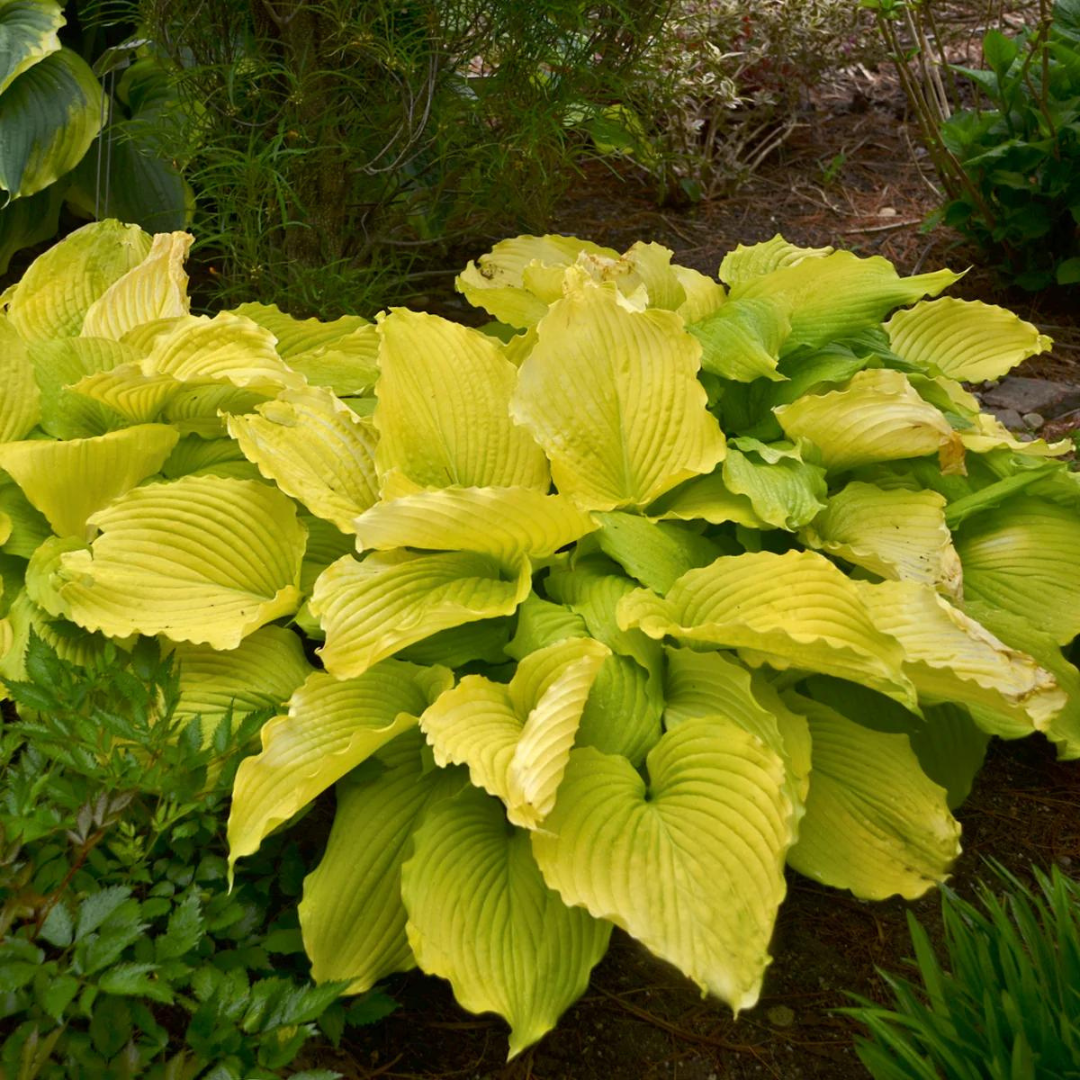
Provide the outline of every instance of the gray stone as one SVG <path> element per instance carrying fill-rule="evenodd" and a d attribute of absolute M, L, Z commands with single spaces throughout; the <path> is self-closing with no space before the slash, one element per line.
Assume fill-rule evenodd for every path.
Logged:
<path fill-rule="evenodd" d="M 999 421 L 1009 430 L 1015 432 L 1027 431 L 1027 427 L 1021 414 L 1014 409 L 1008 408 L 997 408 L 991 410 Z"/>
<path fill-rule="evenodd" d="M 1042 427 L 1045 422 L 1043 416 L 1036 412 L 1030 412 L 1024 414 L 1022 418 L 1025 424 L 1032 429 L 1038 429 Z"/>
<path fill-rule="evenodd" d="M 1019 414 L 1036 413 L 1049 420 L 1080 407 L 1080 385 L 1055 382 L 1042 379 L 1014 376 L 1007 376 L 995 387 L 982 391 L 981 396 L 984 403 L 1001 418 L 1001 410 L 1012 410 Z"/>

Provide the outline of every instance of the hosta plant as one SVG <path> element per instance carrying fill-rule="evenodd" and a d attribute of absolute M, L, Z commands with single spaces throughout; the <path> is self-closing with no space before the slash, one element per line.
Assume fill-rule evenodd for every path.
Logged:
<path fill-rule="evenodd" d="M 150 237 L 114 222 L 86 227 L 41 257 L 3 301 L 0 518 L 4 588 L 0 678 L 19 679 L 30 628 L 74 661 L 149 634 L 171 649 L 180 670 L 180 718 L 201 715 L 210 730 L 229 709 L 279 708 L 236 776 L 228 833 L 234 874 L 265 838 L 336 784 L 336 815 L 323 858 L 306 879 L 298 916 L 315 977 L 363 991 L 391 972 L 416 966 L 449 979 L 463 1006 L 507 1018 L 512 1056 L 540 1038 L 583 991 L 617 924 L 737 1011 L 758 999 L 787 866 L 864 898 L 915 897 L 946 878 L 961 846 L 952 810 L 966 795 L 990 737 L 1045 733 L 1066 757 L 1080 756 L 1080 673 L 1061 651 L 1080 630 L 1080 490 L 1059 445 L 1014 440 L 961 386 L 996 377 L 1050 344 L 1035 328 L 998 307 L 934 297 L 958 278 L 947 270 L 902 279 L 887 261 L 772 241 L 730 252 L 715 279 L 673 264 L 670 251 L 648 243 L 620 253 L 565 236 L 507 240 L 462 273 L 458 288 L 498 322 L 483 332 L 409 309 L 321 324 L 257 304 L 198 318 L 187 313 L 183 233 Z"/>

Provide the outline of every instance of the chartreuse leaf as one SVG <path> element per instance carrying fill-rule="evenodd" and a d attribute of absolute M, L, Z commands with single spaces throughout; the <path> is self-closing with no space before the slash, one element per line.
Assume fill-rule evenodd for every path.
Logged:
<path fill-rule="evenodd" d="M 445 769 L 424 770 L 418 733 L 407 730 L 376 753 L 384 768 L 370 776 L 361 771 L 341 782 L 336 789 L 336 811 L 326 850 L 317 868 L 305 878 L 299 916 L 305 950 L 312 963 L 312 976 L 316 982 L 349 981 L 349 993 L 362 993 L 389 974 L 414 968 L 415 962 L 406 934 L 406 911 L 401 898 L 401 866 L 412 853 L 413 835 L 430 809 L 458 792 L 468 782 L 463 770 Z"/>
<path fill-rule="evenodd" d="M 1 546 L 6 555 L 29 559 L 41 544 L 52 535 L 47 519 L 31 505 L 17 484 L 0 471 L 0 512 L 7 518 L 9 534 Z"/>
<path fill-rule="evenodd" d="M 100 338 L 70 337 L 36 342 L 29 348 L 28 353 L 41 394 L 41 426 L 49 434 L 57 438 L 81 438 L 97 436 L 133 423 L 142 423 L 156 418 L 156 411 L 143 411 L 127 415 L 72 389 L 88 376 L 109 371 L 121 365 L 137 363 L 140 357 L 138 352 L 117 342 Z"/>
<path fill-rule="evenodd" d="M 281 627 L 271 625 L 262 627 L 245 638 L 237 648 L 224 652 L 206 646 L 182 642 L 175 645 L 172 653 L 179 667 L 179 700 L 174 714 L 177 720 L 188 720 L 198 715 L 202 717 L 204 734 L 209 739 L 222 718 L 231 711 L 236 719 L 249 712 L 281 706 L 312 672 L 298 635 Z"/>
<path fill-rule="evenodd" d="M 150 346 L 140 365 L 145 376 L 167 375 L 182 383 L 213 382 L 226 383 L 233 387 L 271 394 L 287 388 L 298 388 L 304 385 L 304 378 L 291 370 L 277 355 L 272 334 L 252 321 L 226 312 L 220 312 L 214 318 L 185 316 L 144 324 L 125 336 L 125 342 L 136 347 Z"/>
<path fill-rule="evenodd" d="M 1027 720 L 1034 729 L 1045 729 L 1052 716 L 1062 708 L 1066 698 L 1051 675 L 1027 654 L 1008 647 L 980 624 L 951 605 L 927 585 L 909 581 L 885 581 L 878 584 L 855 582 L 876 626 L 899 641 L 904 651 L 904 670 L 922 696 L 983 706 Z"/>
<path fill-rule="evenodd" d="M 1003 308 L 977 301 L 965 301 L 954 298 L 943 298 L 932 302 L 924 301 L 897 313 L 885 324 L 892 350 L 908 362 L 930 371 L 935 369 L 954 379 L 975 382 L 999 378 L 1029 357 L 1050 350 L 1053 339 L 1040 333 L 1036 327 Z"/>
<path fill-rule="evenodd" d="M 455 279 L 455 287 L 464 294 L 470 305 L 482 307 L 501 323 L 520 328 L 531 327 L 546 314 L 549 301 L 558 297 L 558 291 L 548 299 L 540 298 L 526 288 L 525 269 L 530 269 L 531 284 L 536 285 L 539 275 L 536 271 L 546 268 L 557 272 L 553 275 L 557 287 L 561 286 L 562 275 L 558 272 L 575 263 L 581 253 L 618 264 L 619 256 L 615 250 L 572 237 L 547 235 L 542 237 L 522 236 L 501 241 L 478 260 L 479 265 L 470 261 L 465 270 Z M 626 274 L 630 268 L 624 263 L 620 269 Z"/>
<path fill-rule="evenodd" d="M 262 752 L 241 762 L 235 781 L 228 830 L 231 863 L 257 850 L 262 839 L 385 744 L 417 723 L 417 717 L 453 683 L 452 673 L 446 668 L 426 668 L 389 659 L 354 679 L 339 680 L 324 672 L 312 672 L 289 700 L 287 714 L 275 718 L 262 727 Z"/>
<path fill-rule="evenodd" d="M 592 747 L 604 753 L 622 755 L 636 767 L 642 765 L 647 754 L 661 737 L 663 704 L 662 687 L 659 679 L 630 657 L 613 654 L 604 660 L 593 684 L 580 720 L 575 745 L 579 747 Z"/>
<path fill-rule="evenodd" d="M 767 444 L 753 438 L 742 437 L 728 441 L 728 453 L 722 466 L 723 480 L 727 490 L 750 501 L 754 514 L 768 525 L 791 531 L 813 519 L 826 505 L 827 488 L 824 469 L 802 459 L 800 452 L 787 442 Z"/>
<path fill-rule="evenodd" d="M 758 378 L 780 381 L 785 378 L 777 369 L 781 347 L 792 330 L 786 307 L 781 303 L 764 298 L 728 302 L 699 322 L 690 324 L 686 327 L 702 344 L 701 366 L 703 370 L 729 380 L 748 383 Z"/>
<path fill-rule="evenodd" d="M 102 89 L 92 70 L 77 52 L 63 48 L 46 56 L 22 72 L 0 95 L 0 129 L 6 134 L 0 149 L 0 185 L 8 194 L 7 203 L 16 198 L 31 196 L 47 187 L 77 165 L 101 129 L 104 114 Z"/>
<path fill-rule="evenodd" d="M 919 582 L 930 585 L 949 596 L 958 597 L 962 589 L 962 567 L 945 520 L 945 498 L 932 490 L 886 489 L 854 480 L 828 499 L 827 508 L 800 531 L 799 538 L 806 545 L 865 569 L 885 579 Z"/>
<path fill-rule="evenodd" d="M 244 637 L 268 622 L 295 611 L 300 601 L 299 574 L 305 536 L 291 500 L 263 483 L 206 476 L 140 487 L 126 493 L 88 519 L 102 533 L 87 551 L 75 551 L 63 556 L 58 576 L 65 582 L 60 591 L 74 622 L 117 638 L 137 632 L 228 650 L 239 646 Z"/>
<path fill-rule="evenodd" d="M 531 589 L 531 569 L 527 558 L 510 566 L 488 555 L 470 552 L 427 554 L 395 551 L 368 555 L 362 562 L 348 556 L 335 562 L 317 578 L 309 606 L 326 633 L 326 642 L 319 652 L 328 671 L 340 678 L 358 676 L 382 659 L 441 630 L 479 620 L 512 614 Z"/>
<path fill-rule="evenodd" d="M 86 549 L 88 545 L 81 538 L 70 536 L 61 538 L 53 536 L 43 542 L 31 556 L 25 571 L 25 587 L 28 596 L 36 605 L 53 618 L 67 618 L 67 607 L 60 595 L 54 575 L 59 568 L 62 555 L 67 552 Z"/>
<path fill-rule="evenodd" d="M 825 466 L 831 472 L 840 472 L 869 463 L 915 457 L 938 453 L 943 471 L 959 471 L 962 466 L 964 448 L 959 436 L 938 409 L 924 401 L 901 372 L 890 369 L 869 369 L 857 373 L 844 388 L 818 395 L 812 394 L 773 410 L 788 439 L 806 438 L 818 448 Z"/>
<path fill-rule="evenodd" d="M 379 323 L 381 372 L 376 391 L 378 399 L 374 420 L 381 437 L 376 458 L 381 474 L 398 473 L 421 487 L 523 486 L 547 492 L 550 482 L 547 462 L 540 448 L 510 419 L 509 404 L 517 376 L 516 368 L 502 355 L 499 345 L 481 333 L 434 316 L 397 309 Z"/>
<path fill-rule="evenodd" d="M 115 343 L 115 359 L 119 361 L 104 369 L 77 376 L 59 392 L 59 400 L 64 411 L 59 420 L 67 426 L 59 431 L 61 435 L 73 425 L 97 426 L 110 423 L 109 416 L 120 418 L 120 425 L 149 423 L 158 419 L 166 407 L 184 388 L 184 384 L 169 374 L 144 374 L 136 352 L 135 359 L 121 360 L 124 355 L 130 356 L 135 351 L 119 343 Z M 35 348 L 45 362 L 58 351 L 59 342 Z M 63 343 L 64 351 L 82 351 L 82 342 L 96 342 L 103 339 L 78 339 L 70 344 Z"/>
<path fill-rule="evenodd" d="M 108 641 L 102 634 L 89 633 L 65 619 L 53 619 L 30 599 L 24 588 L 13 598 L 7 617 L 11 643 L 7 653 L 0 660 L 0 678 L 21 682 L 27 678 L 25 655 L 31 631 L 55 650 L 59 659 L 77 667 L 85 667 L 92 663 L 101 663 Z"/>
<path fill-rule="evenodd" d="M 682 286 L 686 299 L 674 310 L 681 316 L 688 327 L 707 318 L 718 310 L 726 301 L 726 289 L 718 281 L 690 268 L 675 264 L 672 269 L 678 281 Z"/>
<path fill-rule="evenodd" d="M 648 590 L 638 590 L 621 599 L 618 609 L 619 626 L 638 627 L 656 640 L 671 635 L 683 642 L 742 649 L 750 659 L 780 668 L 796 667 L 866 683 L 905 703 L 915 704 L 915 689 L 901 669 L 903 653 L 898 641 L 876 628 L 856 584 L 818 553 L 790 551 L 782 555 L 764 552 L 721 558 L 708 567 L 687 572 L 662 599 Z"/>
<path fill-rule="evenodd" d="M 1007 500 L 992 511 L 983 512 L 964 521 L 955 534 L 955 545 L 963 566 L 965 598 L 983 601 L 1029 620 L 1035 627 L 1048 633 L 1061 645 L 1068 644 L 1080 631 L 1080 518 L 1074 508 L 1021 494 Z"/>
<path fill-rule="evenodd" d="M 275 399 L 255 407 L 258 415 L 235 415 L 227 418 L 227 429 L 249 460 L 256 464 L 264 476 L 276 482 L 280 490 L 304 503 L 315 515 L 331 521 L 343 532 L 352 532 L 352 520 L 376 501 L 378 489 L 375 461 L 377 434 L 371 422 L 361 420 L 331 392 L 319 387 L 282 391 Z"/>
<path fill-rule="evenodd" d="M 449 979 L 458 1003 L 472 1012 L 496 1011 L 510 1023 L 509 1058 L 514 1057 L 549 1031 L 562 1013 L 587 987 L 590 971 L 606 951 L 611 927 L 579 909 L 568 908 L 544 882 L 531 853 L 528 831 L 508 829 L 500 803 L 469 787 L 453 800 L 444 800 L 430 810 L 414 838 L 414 853 L 402 868 L 402 895 L 408 914 L 407 939 L 422 970 Z"/>
<path fill-rule="evenodd" d="M 475 662 L 493 665 L 505 665 L 510 659 L 505 650 L 509 640 L 512 620 L 506 617 L 478 621 L 443 630 L 399 652 L 400 659 L 424 665 L 442 665 L 456 669 Z"/>
<path fill-rule="evenodd" d="M 976 453 L 986 453 L 999 449 L 1005 449 L 1028 456 L 1041 457 L 1059 456 L 1068 453 L 1074 449 L 1072 441 L 1066 438 L 1053 443 L 1047 443 L 1043 438 L 1036 438 L 1029 441 L 1021 441 L 990 413 L 979 413 L 972 417 L 972 428 L 963 430 L 959 433 L 965 448 Z"/>
<path fill-rule="evenodd" d="M 282 359 L 289 360 L 294 357 L 335 343 L 364 327 L 373 325 L 367 320 L 357 315 L 346 315 L 332 321 L 322 321 L 316 318 L 298 319 L 280 310 L 277 305 L 249 302 L 232 309 L 233 314 L 249 319 L 271 332 L 276 340 L 276 349 Z"/>
<path fill-rule="evenodd" d="M 520 662 L 529 654 L 569 638 L 590 636 L 584 619 L 563 605 L 550 602 L 531 592 L 517 609 L 517 620 L 515 634 L 506 647 L 506 654 Z"/>
<path fill-rule="evenodd" d="M 858 724 L 825 705 L 790 692 L 783 695 L 789 705 L 809 719 L 814 762 L 809 793 L 797 843 L 788 852 L 788 863 L 800 872 L 825 884 L 848 889 L 863 899 L 882 899 L 895 894 L 912 900 L 944 880 L 960 850 L 960 827 L 948 810 L 945 789 L 931 781 L 922 770 L 906 735 L 883 733 Z"/>
<path fill-rule="evenodd" d="M 784 762 L 757 738 L 730 721 L 687 720 L 664 735 L 647 757 L 648 785 L 625 759 L 586 748 L 573 751 L 554 811 L 532 838 L 533 850 L 546 882 L 569 904 L 584 906 L 594 915 L 617 923 L 659 956 L 673 963 L 704 990 L 720 997 L 736 1011 L 754 1006 L 758 998 L 776 911 L 785 893 L 783 866 L 792 831 L 792 807 L 785 790 Z"/>
<path fill-rule="evenodd" d="M 10 517 L 2 511 L 0 511 L 0 549 L 10 537 L 12 530 L 12 522 Z M 0 596 L 2 596 L 2 587 L 0 587 Z M 0 586 L 2 586 L 2 578 L 0 578 Z"/>
<path fill-rule="evenodd" d="M 151 250 L 143 261 L 116 281 L 89 306 L 82 327 L 80 336 L 105 338 L 119 341 L 126 332 L 139 325 L 159 319 L 187 315 L 190 307 L 187 291 L 187 275 L 182 267 L 194 238 L 184 232 L 158 233 L 153 237 Z"/>
<path fill-rule="evenodd" d="M 964 802 L 982 765 L 991 736 L 977 726 L 965 707 L 949 703 L 922 706 L 923 717 L 867 688 L 844 680 L 815 676 L 806 682 L 808 694 L 816 701 L 831 708 L 850 720 L 876 731 L 906 735 L 922 769 L 930 779 L 947 790 L 949 810 L 954 810 Z"/>
<path fill-rule="evenodd" d="M 811 248 L 800 247 L 786 241 L 780 234 L 776 234 L 770 240 L 751 245 L 739 245 L 732 251 L 727 253 L 721 263 L 719 274 L 720 279 L 731 287 L 738 286 L 777 270 L 796 265 L 806 259 L 820 259 L 833 253 L 833 247 Z"/>
<path fill-rule="evenodd" d="M 88 439 L 73 439 L 65 441 L 35 440 L 0 445 L 0 466 L 14 478 L 31 502 L 43 513 L 58 536 L 73 536 L 88 540 L 93 534 L 86 524 L 90 515 L 159 470 L 178 440 L 178 432 L 168 425 L 140 425 Z"/>
<path fill-rule="evenodd" d="M 685 479 L 709 471 L 724 457 L 724 437 L 706 406 L 706 393 L 696 378 L 700 348 L 673 312 L 627 310 L 613 286 L 596 286 L 578 275 L 570 278 L 566 297 L 555 303 L 538 327 L 538 342 L 521 367 L 510 409 L 515 420 L 530 430 L 551 459 L 553 480 L 560 491 L 588 509 L 608 510 L 623 507 L 643 507 Z M 578 403 L 574 410 L 565 408 L 568 396 Z"/>
<path fill-rule="evenodd" d="M 648 518 L 656 520 L 704 521 L 714 524 L 733 522 L 751 529 L 766 530 L 771 526 L 757 515 L 750 499 L 746 496 L 732 492 L 726 484 L 722 469 L 718 469 L 709 475 L 690 480 L 660 498 L 647 509 Z"/>
<path fill-rule="evenodd" d="M 40 392 L 36 382 L 34 368 L 27 354 L 26 348 L 18 334 L 6 318 L 0 317 L 0 444 L 22 439 L 37 425 L 41 418 Z"/>
<path fill-rule="evenodd" d="M 503 800 L 512 823 L 529 829 L 538 828 L 552 809 L 589 692 L 610 649 L 598 641 L 588 637 L 567 639 L 524 657 L 509 684 L 497 683 L 478 675 L 465 676 L 454 689 L 446 692 L 423 713 L 419 723 L 434 752 L 436 765 L 468 764 L 472 784 Z"/>
<path fill-rule="evenodd" d="M 806 719 L 790 711 L 775 697 L 759 698 L 761 682 L 734 658 L 721 652 L 698 652 L 691 649 L 667 649 L 666 675 L 664 683 L 664 725 L 669 730 L 694 719 L 731 721 L 758 738 L 784 761 L 788 776 L 788 790 L 796 815 L 800 817 L 808 788 L 811 765 L 811 745 Z"/>
<path fill-rule="evenodd" d="M 228 438 L 222 438 L 206 440 L 194 435 L 188 435 L 180 439 L 160 471 L 168 479 L 175 479 L 189 475 L 207 475 L 226 476 L 243 479 L 257 479 L 260 475 L 257 469 L 248 461 L 235 441 Z M 308 517 L 304 519 L 306 525 L 315 519 Z M 345 552 L 339 551 L 337 556 Z"/>
<path fill-rule="evenodd" d="M 281 388 L 267 387 L 257 392 L 225 384 L 207 384 L 198 379 L 195 385 L 182 386 L 176 394 L 171 394 L 164 403 L 162 418 L 175 425 L 183 435 L 195 434 L 207 440 L 227 437 L 226 418 L 230 415 L 250 413 L 268 397 L 274 396 Z"/>
<path fill-rule="evenodd" d="M 746 279 L 731 288 L 730 301 L 765 298 L 787 305 L 790 309 L 791 331 L 782 350 L 789 353 L 799 346 L 819 347 L 830 341 L 876 325 L 895 307 L 938 293 L 962 276 L 946 270 L 900 279 L 891 263 L 879 256 L 862 259 L 847 251 L 838 251 L 819 258 L 809 257 L 762 275 Z"/>
<path fill-rule="evenodd" d="M 108 220 L 86 225 L 70 234 L 35 260 L 24 274 L 9 301 L 8 316 L 12 325 L 27 343 L 79 335 L 88 308 L 111 284 L 140 263 L 150 251 L 152 240 L 139 227 Z"/>
<path fill-rule="evenodd" d="M 966 611 L 1012 647 L 1023 651 L 1036 659 L 1040 666 L 1052 673 L 1059 686 L 1067 695 L 1066 703 L 1060 712 L 1052 718 L 1043 733 L 1057 746 L 1059 760 L 1074 760 L 1080 757 L 1080 670 L 1066 659 L 1053 636 L 1037 628 L 1031 620 L 978 600 L 968 600 L 965 604 Z M 989 731 L 1012 722 L 1012 718 L 976 706 L 972 711 L 977 723 Z"/>
<path fill-rule="evenodd" d="M 352 522 L 359 550 L 390 550 L 406 546 L 426 550 L 457 550 L 484 553 L 505 561 L 515 561 L 523 555 L 545 557 L 597 528 L 593 518 L 564 495 L 546 495 L 531 487 L 447 487 L 401 496 L 372 506 Z"/>
<path fill-rule="evenodd" d="M 643 585 L 663 593 L 687 570 L 707 565 L 726 552 L 719 544 L 675 523 L 655 522 L 635 514 L 620 512 L 598 512 L 594 516 L 602 525 L 595 537 L 600 549 Z"/>
<path fill-rule="evenodd" d="M 61 4 L 51 0 L 36 0 L 30 3 L 23 0 L 9 0 L 0 7 L 0 94 L 21 74 L 45 57 L 59 50 L 61 46 L 57 32 L 66 23 Z"/>

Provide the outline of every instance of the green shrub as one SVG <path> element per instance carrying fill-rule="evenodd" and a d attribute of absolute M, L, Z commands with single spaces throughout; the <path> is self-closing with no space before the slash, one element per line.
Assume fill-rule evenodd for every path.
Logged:
<path fill-rule="evenodd" d="M 7 719 L 0 730 L 0 953 L 0 1076 L 18 1080 L 123 1076 L 244 1078 L 280 1076 L 318 1026 L 337 1041 L 346 1023 L 366 1022 L 384 1014 L 386 1002 L 377 995 L 345 1009 L 340 982 L 315 988 L 291 954 L 303 953 L 293 911 L 304 867 L 293 850 L 280 846 L 233 892 L 227 890 L 223 828 L 226 797 L 243 748 L 265 720 L 266 712 L 223 718 L 206 740 L 199 716 L 176 723 L 182 693 L 174 663 L 161 659 L 155 641 L 143 638 L 129 653 L 110 644 L 83 667 L 61 662 L 53 649 L 31 634 L 25 658 L 28 680 L 8 685 L 21 716 Z"/>
<path fill-rule="evenodd" d="M 982 40 L 985 68 L 947 67 L 929 43 L 944 51 L 929 5 L 892 0 L 861 0 L 862 6 L 873 8 L 898 61 L 898 68 L 948 197 L 940 218 L 976 241 L 995 261 L 998 270 L 1024 289 L 1037 290 L 1052 284 L 1071 285 L 1080 282 L 1080 2 L 1059 0 L 1052 7 L 1043 0 L 1037 25 L 1010 35 L 991 27 Z M 901 14 L 912 17 L 922 81 L 909 71 L 894 24 Z M 976 100 L 972 107 L 960 107 L 960 91 L 952 71 L 974 83 Z"/>
<path fill-rule="evenodd" d="M 995 1077 L 1022 1077 L 1028 1080 L 1076 1080 L 1080 1071 L 1080 885 L 1054 868 L 1049 877 L 1034 868 L 1037 889 L 1028 888 L 1001 868 L 996 869 L 1003 896 L 984 883 L 978 887 L 978 906 L 968 903 L 946 888 L 942 894 L 945 964 L 933 948 L 925 930 L 909 911 L 908 917 L 921 987 L 900 976 L 882 973 L 895 998 L 896 1009 L 885 1009 L 859 997 L 862 1007 L 844 1010 L 867 1026 L 871 1037 L 860 1039 L 856 1052 L 875 1080 L 933 1080 L 944 1075 L 953 1080 L 988 1080 Z"/>
<path fill-rule="evenodd" d="M 668 0 L 587 4 L 577 0 L 415 0 L 411 3 L 218 0 L 193 21 L 187 2 L 158 0 L 146 12 L 150 36 L 169 52 L 188 124 L 178 141 L 197 195 L 197 234 L 214 271 L 209 281 L 220 304 L 253 299 L 327 317 L 374 309 L 388 298 L 399 299 L 412 272 L 437 273 L 430 264 L 452 242 L 543 222 L 574 177 L 588 142 L 581 133 L 602 115 L 663 20 Z"/>
<path fill-rule="evenodd" d="M 66 203 L 84 217 L 118 217 L 155 231 L 183 228 L 189 220 L 187 190 L 176 164 L 162 148 L 161 132 L 164 118 L 174 104 L 164 70 L 149 54 L 131 64 L 135 51 L 148 52 L 132 26 L 124 27 L 126 40 L 117 40 L 106 4 L 92 0 L 0 0 L 0 38 L 5 45 L 0 63 L 0 188 L 5 194 L 0 216 L 0 275 L 6 271 L 13 255 L 23 248 L 52 238 L 57 232 L 61 208 Z M 75 27 L 68 26 L 69 41 L 63 46 L 59 33 L 69 21 L 65 13 L 76 15 Z M 115 72 L 126 69 L 118 81 Z"/>
<path fill-rule="evenodd" d="M 958 277 L 946 270 L 901 279 L 888 261 L 773 241 L 730 252 L 715 279 L 679 266 L 655 243 L 619 253 L 565 236 L 503 241 L 458 278 L 464 295 L 499 321 L 488 333 L 399 307 L 376 320 L 300 321 L 257 302 L 198 319 L 186 313 L 183 233 L 153 238 L 113 222 L 86 227 L 41 257 L 3 301 L 0 414 L 0 679 L 23 681 L 31 629 L 76 665 L 143 637 L 158 637 L 179 666 L 178 719 L 201 716 L 207 740 L 231 710 L 277 709 L 235 779 L 228 831 L 231 869 L 336 783 L 337 811 L 322 862 L 305 880 L 298 920 L 314 978 L 364 992 L 389 973 L 415 966 L 449 979 L 462 1005 L 508 1018 L 511 1055 L 538 1040 L 584 989 L 616 923 L 738 1011 L 757 1001 L 787 866 L 865 898 L 920 895 L 945 878 L 960 849 L 955 818 L 990 739 L 1044 732 L 1067 758 L 1080 756 L 1080 673 L 1061 652 L 1080 632 L 1080 488 L 1059 444 L 1016 441 L 959 382 L 997 378 L 1050 340 L 1000 307 L 933 297 Z"/>

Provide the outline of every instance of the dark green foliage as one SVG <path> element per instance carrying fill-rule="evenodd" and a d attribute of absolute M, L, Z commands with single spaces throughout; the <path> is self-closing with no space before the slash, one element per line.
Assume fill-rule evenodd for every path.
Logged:
<path fill-rule="evenodd" d="M 454 240 L 543 225 L 554 201 L 575 176 L 574 163 L 589 145 L 583 134 L 618 94 L 637 57 L 662 23 L 670 0 L 589 4 L 574 0 L 411 0 L 406 2 L 343 0 L 218 0 L 196 8 L 179 0 L 134 1 L 153 40 L 170 55 L 188 126 L 174 141 L 196 193 L 199 248 L 213 265 L 209 280 L 220 299 L 275 301 L 297 315 L 371 311 L 391 296 L 400 301 L 403 280 L 425 267 Z"/>
<path fill-rule="evenodd" d="M 227 793 L 244 750 L 267 717 L 259 713 L 224 720 L 204 747 L 200 718 L 180 727 L 172 722 L 178 695 L 177 671 L 147 638 L 129 654 L 109 644 L 100 660 L 81 670 L 61 662 L 50 647 L 32 636 L 27 653 L 28 680 L 9 687 L 21 716 L 7 715 L 0 731 L 0 1032 L 0 1078 L 7 1080 L 132 1077 L 195 1080 L 278 1076 L 317 1030 L 336 1044 L 346 1025 L 372 1022 L 394 1006 L 377 992 L 350 1005 L 341 1000 L 342 984 L 312 985 L 294 913 L 300 878 L 281 869 L 299 860 L 295 851 L 272 841 L 233 892 L 228 890 L 224 836 Z M 310 1072 L 309 1080 L 338 1074 Z"/>
<path fill-rule="evenodd" d="M 921 924 L 909 912 L 908 919 L 922 985 L 882 972 L 897 1001 L 895 1010 L 883 1009 L 860 997 L 861 1008 L 843 1010 L 868 1026 L 871 1038 L 858 1040 L 857 1054 L 876 1080 L 1068 1080 L 1080 1077 L 1080 884 L 1054 869 L 1050 877 L 1035 870 L 1037 888 L 1029 889 L 1001 867 L 994 867 L 1005 892 L 1000 898 L 989 885 L 980 884 L 977 907 L 964 901 L 947 889 L 941 894 L 947 960 L 938 959 Z"/>
<path fill-rule="evenodd" d="M 967 183 L 955 187 L 944 210 L 944 221 L 964 232 L 999 259 L 999 269 L 1023 288 L 1037 290 L 1051 284 L 1072 285 L 1080 281 L 1080 1 L 1058 0 L 1051 19 L 1045 14 L 1038 26 L 1010 36 L 992 28 L 982 40 L 986 70 L 955 68 L 976 85 L 979 105 L 956 112 L 941 126 L 940 139 L 961 170 Z M 981 98 L 989 101 L 990 108 L 982 107 Z"/>

